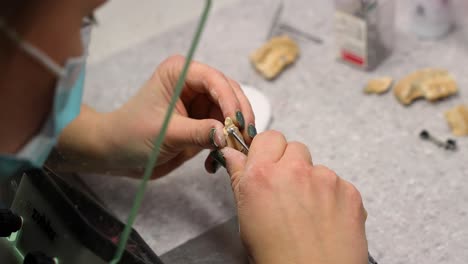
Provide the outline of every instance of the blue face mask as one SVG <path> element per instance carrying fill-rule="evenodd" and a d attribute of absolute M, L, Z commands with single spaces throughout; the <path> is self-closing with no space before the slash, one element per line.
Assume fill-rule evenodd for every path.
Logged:
<path fill-rule="evenodd" d="M 69 124 L 80 112 L 82 94 L 83 90 L 85 74 L 85 55 L 78 57 L 68 59 L 63 68 L 41 51 L 32 45 L 21 40 L 17 34 L 0 21 L 0 31 L 4 33 L 15 42 L 28 54 L 54 73 L 58 78 L 56 85 L 52 111 L 38 134 L 33 137 L 22 149 L 15 154 L 0 154 L 0 182 L 15 174 L 21 170 L 31 168 L 41 168 L 57 141 L 59 135 L 65 126 Z M 91 26 L 89 23 L 81 29 L 83 45 L 85 49 L 83 54 L 87 54 L 87 48 L 89 41 Z"/>

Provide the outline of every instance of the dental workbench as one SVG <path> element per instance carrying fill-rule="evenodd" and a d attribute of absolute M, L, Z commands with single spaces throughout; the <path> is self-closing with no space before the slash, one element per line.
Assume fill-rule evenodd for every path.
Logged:
<path fill-rule="evenodd" d="M 256 88 L 266 95 L 272 105 L 272 119 L 268 128 L 282 131 L 289 140 L 302 141 L 310 147 L 315 164 L 323 164 L 335 170 L 337 174 L 354 184 L 361 192 L 368 215 L 366 226 L 370 252 L 379 263 L 468 263 L 468 137 L 457 137 L 458 151 L 447 151 L 419 139 L 420 130 L 426 129 L 443 138 L 453 137 L 443 116 L 443 112 L 461 103 L 468 103 L 468 37 L 457 31 L 438 41 L 422 41 L 408 31 L 404 1 L 398 1 L 397 7 L 395 48 L 392 55 L 373 72 L 360 71 L 338 62 L 334 57 L 333 8 L 331 1 L 317 1 L 295 0 L 287 1 L 281 20 L 321 39 L 322 44 L 298 38 L 301 53 L 298 61 L 273 81 L 267 81 L 257 74 L 249 62 L 248 55 L 265 42 L 275 8 L 268 0 L 241 1 L 211 14 L 195 58 L 220 70 L 239 82 Z M 156 253 L 169 263 L 236 263 L 241 256 L 235 220 L 235 207 L 227 174 L 223 169 L 213 176 L 206 173 L 203 165 L 206 151 L 166 177 L 150 182 L 134 227 Z M 161 61 L 173 53 L 185 54 L 194 30 L 194 22 L 176 28 L 88 66 L 84 102 L 101 111 L 110 111 L 120 106 L 137 91 Z M 381 96 L 369 96 L 362 92 L 363 85 L 372 77 L 389 76 L 399 79 L 410 72 L 425 67 L 437 67 L 447 69 L 455 76 L 459 86 L 459 95 L 436 103 L 420 100 L 407 107 L 400 105 L 391 92 Z M 83 179 L 113 213 L 122 220 L 126 220 L 139 182 L 133 179 L 100 175 L 80 175 Z"/>

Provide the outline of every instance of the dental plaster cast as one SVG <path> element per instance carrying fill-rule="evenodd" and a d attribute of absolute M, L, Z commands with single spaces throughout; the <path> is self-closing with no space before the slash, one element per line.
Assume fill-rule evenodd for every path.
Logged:
<path fill-rule="evenodd" d="M 467 136 L 468 134 L 468 106 L 459 105 L 445 112 L 445 117 L 448 123 L 452 130 L 452 133 L 457 136 Z"/>
<path fill-rule="evenodd" d="M 423 97 L 429 101 L 435 101 L 456 94 L 458 90 L 456 81 L 450 73 L 446 70 L 429 68 L 417 71 L 408 75 L 399 81 L 395 86 L 394 93 L 397 98 L 402 104 L 407 105 L 411 104 L 415 100 Z"/>
<path fill-rule="evenodd" d="M 393 79 L 389 77 L 383 77 L 379 78 L 373 79 L 369 81 L 363 91 L 367 94 L 382 94 L 386 92 L 390 89 L 393 82 Z"/>
<path fill-rule="evenodd" d="M 280 72 L 284 70 L 287 66 L 291 64 L 298 58 L 299 54 L 299 48 L 297 44 L 292 39 L 285 35 L 281 36 L 274 37 L 269 41 L 261 47 L 251 54 L 250 59 L 257 71 L 261 73 L 266 79 L 272 79 L 278 76 Z"/>

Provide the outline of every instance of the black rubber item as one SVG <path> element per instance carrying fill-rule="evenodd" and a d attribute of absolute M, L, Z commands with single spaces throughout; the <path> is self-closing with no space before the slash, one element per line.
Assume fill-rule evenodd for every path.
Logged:
<path fill-rule="evenodd" d="M 368 255 L 368 263 L 371 264 L 378 264 L 378 263 L 370 254 L 369 252 Z"/>
<path fill-rule="evenodd" d="M 455 150 L 457 147 L 456 141 L 452 139 L 448 139 L 446 142 L 446 149 L 453 150 Z"/>
<path fill-rule="evenodd" d="M 426 130 L 422 130 L 420 133 L 420 137 L 423 139 L 428 139 L 430 136 L 428 131 Z"/>
<path fill-rule="evenodd" d="M 0 237 L 8 237 L 12 234 L 10 233 L 16 232 L 21 228 L 22 224 L 22 218 L 15 214 L 9 209 L 0 209 Z"/>
<path fill-rule="evenodd" d="M 23 264 L 55 264 L 55 263 L 54 259 L 39 251 L 35 252 L 31 252 L 26 255 L 24 259 Z"/>

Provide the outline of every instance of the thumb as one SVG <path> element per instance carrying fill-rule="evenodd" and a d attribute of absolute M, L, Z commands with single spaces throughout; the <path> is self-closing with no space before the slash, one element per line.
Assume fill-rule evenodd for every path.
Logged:
<path fill-rule="evenodd" d="M 239 182 L 242 177 L 247 160 L 247 156 L 241 152 L 236 150 L 232 148 L 226 147 L 221 150 L 222 153 L 226 162 L 226 167 L 227 171 L 230 176 L 231 180 L 231 184 L 234 192 L 237 194 Z"/>
<path fill-rule="evenodd" d="M 178 115 L 174 115 L 169 125 L 167 133 L 167 141 L 175 147 L 180 147 L 182 146 L 191 147 L 195 146 L 206 149 L 211 148 L 220 148 L 225 146 L 226 144 L 225 138 L 223 132 L 223 125 L 220 121 L 213 119 L 194 119 Z"/>

